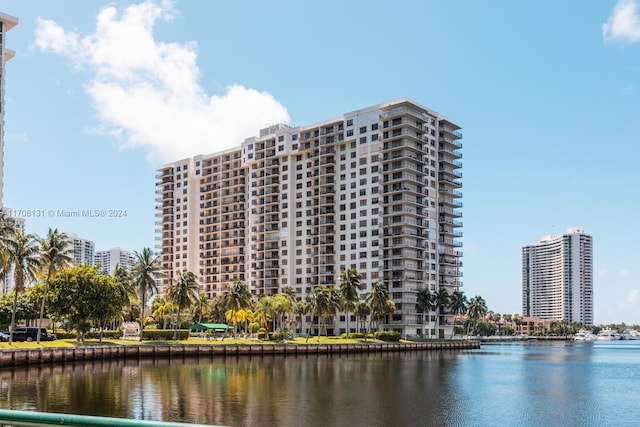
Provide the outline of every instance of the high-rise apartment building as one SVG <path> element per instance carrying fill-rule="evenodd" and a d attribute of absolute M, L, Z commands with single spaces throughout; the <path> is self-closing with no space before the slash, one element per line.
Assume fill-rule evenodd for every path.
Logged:
<path fill-rule="evenodd" d="M 126 269 L 132 269 L 135 263 L 135 254 L 132 252 L 124 250 L 120 248 L 110 248 L 112 249 L 101 251 L 96 251 L 94 254 L 93 265 L 98 266 L 98 274 L 112 276 L 115 271 L 117 265 Z"/>
<path fill-rule="evenodd" d="M 584 229 L 580 227 L 572 227 L 564 235 L 550 235 L 539 237 L 537 244 L 522 247 L 522 307 L 523 315 L 543 319 L 562 319 L 587 325 L 593 325 L 593 279 L 592 236 L 585 234 Z"/>
<path fill-rule="evenodd" d="M 4 162 L 4 133 L 5 97 L 5 70 L 6 62 L 15 56 L 15 52 L 6 48 L 5 43 L 6 38 L 5 35 L 8 31 L 18 24 L 18 19 L 0 12 L 0 208 L 3 207 L 3 184 Z"/>
<path fill-rule="evenodd" d="M 339 117 L 307 126 L 292 127 L 282 124 L 262 129 L 259 136 L 248 138 L 236 148 L 210 155 L 202 155 L 168 164 L 158 170 L 156 189 L 158 246 L 167 275 L 165 285 L 184 268 L 197 274 L 203 291 L 211 298 L 219 295 L 236 279 L 246 281 L 254 293 L 272 295 L 289 284 L 302 299 L 316 286 L 338 284 L 341 269 L 356 268 L 369 290 L 374 281 L 386 283 L 397 310 L 383 322 L 385 328 L 412 335 L 421 333 L 422 316 L 416 311 L 416 293 L 420 288 L 456 290 L 460 287 L 461 227 L 461 147 L 459 127 L 447 118 L 408 99 L 401 99 L 347 113 Z M 446 313 L 440 318 L 438 336 L 451 335 L 452 317 Z M 329 329 L 329 334 L 345 332 L 345 316 L 338 316 Z"/>
<path fill-rule="evenodd" d="M 79 265 L 83 264 L 94 265 L 94 242 L 86 239 L 80 238 L 77 234 L 71 233 L 65 233 L 67 236 L 67 240 L 72 249 L 73 253 L 72 256 L 74 260 L 75 265 Z"/>

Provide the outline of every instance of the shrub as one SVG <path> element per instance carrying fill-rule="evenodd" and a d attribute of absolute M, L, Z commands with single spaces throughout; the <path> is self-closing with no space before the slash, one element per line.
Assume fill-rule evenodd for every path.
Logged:
<path fill-rule="evenodd" d="M 263 340 L 267 338 L 267 332 L 265 328 L 260 328 L 257 333 L 257 338 L 261 340 Z"/>
<path fill-rule="evenodd" d="M 145 329 L 143 335 L 143 340 L 173 340 L 174 330 L 150 329 Z M 190 334 L 190 330 L 178 329 L 178 340 L 184 340 L 188 339 Z"/>
<path fill-rule="evenodd" d="M 347 335 L 346 333 L 341 334 L 341 338 L 345 338 L 360 339 L 364 338 L 364 335 L 365 334 L 357 332 L 359 333 L 351 333 Z"/>
<path fill-rule="evenodd" d="M 399 342 L 401 338 L 401 334 L 400 332 L 392 331 L 379 331 L 375 333 L 375 338 L 382 341 L 389 342 Z"/>

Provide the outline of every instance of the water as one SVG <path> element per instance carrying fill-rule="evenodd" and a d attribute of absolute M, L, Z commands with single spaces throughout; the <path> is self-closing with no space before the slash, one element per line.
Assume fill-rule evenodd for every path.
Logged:
<path fill-rule="evenodd" d="M 373 355 L 215 358 L 203 358 L 133 362 L 91 362 L 58 366 L 0 371 L 0 408 L 16 409 L 239 426 L 534 426 L 640 426 L 640 341 L 585 343 L 561 342 L 537 342 L 482 345 L 481 350 L 430 352 L 391 353 Z"/>

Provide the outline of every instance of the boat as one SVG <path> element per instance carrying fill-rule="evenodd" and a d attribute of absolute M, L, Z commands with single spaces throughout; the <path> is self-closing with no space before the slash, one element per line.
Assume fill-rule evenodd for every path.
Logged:
<path fill-rule="evenodd" d="M 609 341 L 620 340 L 621 336 L 618 332 L 607 327 L 603 329 L 598 333 L 597 338 L 598 341 Z"/>
<path fill-rule="evenodd" d="M 625 330 L 621 336 L 622 341 L 623 340 L 640 340 L 640 332 L 636 330 Z"/>
<path fill-rule="evenodd" d="M 580 330 L 574 337 L 575 342 L 576 341 L 592 341 L 596 340 L 597 336 L 590 331 L 584 330 Z"/>

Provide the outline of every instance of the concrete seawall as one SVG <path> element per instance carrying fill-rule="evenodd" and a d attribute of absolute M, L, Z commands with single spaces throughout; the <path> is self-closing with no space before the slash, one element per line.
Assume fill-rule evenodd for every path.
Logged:
<path fill-rule="evenodd" d="M 170 345 L 166 344 L 156 345 L 101 346 L 81 347 L 40 348 L 32 349 L 0 349 L 0 367 L 30 366 L 81 361 L 103 360 L 145 359 L 162 358 L 211 356 L 239 356 L 280 355 L 331 354 L 335 355 L 361 353 L 397 352 L 402 351 L 426 351 L 480 349 L 480 343 L 476 341 L 460 342 L 393 343 L 383 344 L 287 344 L 191 345 Z"/>

